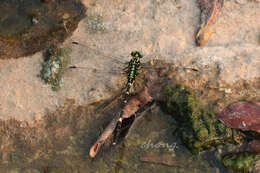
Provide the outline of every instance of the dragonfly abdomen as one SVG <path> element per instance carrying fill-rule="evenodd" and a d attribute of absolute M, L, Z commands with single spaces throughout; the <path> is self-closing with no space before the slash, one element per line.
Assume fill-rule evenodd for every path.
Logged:
<path fill-rule="evenodd" d="M 135 52 L 137 53 L 132 54 L 134 53 L 131 54 L 133 58 L 130 61 L 128 67 L 128 76 L 127 85 L 126 89 L 127 87 L 126 95 L 129 95 L 130 94 L 130 90 L 135 80 L 135 78 L 138 74 L 138 72 L 137 72 L 140 66 L 140 58 L 142 57 L 139 52 Z"/>

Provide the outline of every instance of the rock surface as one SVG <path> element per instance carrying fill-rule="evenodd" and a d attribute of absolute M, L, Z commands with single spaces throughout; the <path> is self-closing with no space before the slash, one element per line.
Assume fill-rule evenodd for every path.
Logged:
<path fill-rule="evenodd" d="M 63 105 L 66 99 L 74 99 L 76 104 L 88 104 L 109 98 L 120 92 L 126 80 L 120 75 L 125 64 L 129 59 L 131 50 L 140 50 L 145 56 L 142 60 L 146 62 L 153 59 L 160 59 L 172 63 L 181 69 L 178 73 L 168 72 L 177 80 L 204 93 L 206 104 L 207 96 L 216 101 L 223 99 L 226 101 L 217 104 L 221 108 L 240 98 L 248 98 L 259 101 L 260 97 L 259 89 L 260 69 L 260 4 L 250 0 L 245 4 L 241 5 L 233 1 L 226 1 L 218 20 L 215 25 L 216 32 L 211 38 L 205 47 L 196 47 L 195 40 L 195 34 L 199 26 L 200 10 L 197 0 L 185 1 L 160 1 L 146 0 L 124 1 L 82 0 L 88 9 L 86 18 L 80 22 L 78 27 L 71 37 L 63 45 L 71 48 L 72 64 L 83 66 L 88 69 L 75 69 L 67 70 L 64 75 L 64 84 L 58 92 L 53 92 L 50 86 L 44 85 L 39 76 L 43 57 L 41 52 L 33 55 L 29 58 L 25 57 L 17 59 L 0 60 L 0 80 L 1 86 L 0 101 L 0 119 L 7 119 L 13 118 L 31 121 L 39 119 L 47 113 L 54 111 L 58 107 Z M 80 42 L 80 45 L 71 45 L 72 41 Z"/>
<path fill-rule="evenodd" d="M 0 59 L 18 58 L 22 56 L 26 56 L 31 55 L 39 51 L 47 48 L 51 45 L 63 42 L 77 27 L 78 22 L 83 18 L 85 10 L 84 6 L 79 2 L 73 0 L 59 1 L 28 0 L 11 0 L 13 1 L 5 0 L 0 1 Z"/>
<path fill-rule="evenodd" d="M 260 153 L 260 140 L 254 140 L 249 143 L 249 148 L 251 152 L 255 152 Z"/>

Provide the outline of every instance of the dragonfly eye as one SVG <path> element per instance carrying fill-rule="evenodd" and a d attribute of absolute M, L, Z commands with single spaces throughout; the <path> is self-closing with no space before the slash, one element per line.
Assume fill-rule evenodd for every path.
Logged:
<path fill-rule="evenodd" d="M 137 51 L 132 51 L 131 54 L 131 56 L 136 57 L 142 58 L 143 57 L 141 53 Z"/>
<path fill-rule="evenodd" d="M 131 54 L 131 56 L 135 57 L 136 55 L 136 51 L 132 51 Z"/>

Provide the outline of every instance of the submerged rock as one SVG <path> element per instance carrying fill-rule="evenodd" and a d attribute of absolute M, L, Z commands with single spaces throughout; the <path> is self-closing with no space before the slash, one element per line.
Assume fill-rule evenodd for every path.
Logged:
<path fill-rule="evenodd" d="M 222 161 L 225 166 L 230 169 L 234 171 L 245 172 L 253 172 L 260 171 L 260 154 L 249 153 L 247 152 L 244 152 L 240 153 L 235 153 L 229 154 L 223 157 Z"/>
<path fill-rule="evenodd" d="M 215 146 L 223 144 L 226 142 L 233 143 L 240 143 L 243 138 L 242 134 L 232 129 L 227 127 L 218 120 L 216 118 L 214 113 L 208 110 L 201 107 L 199 102 L 191 91 L 188 89 L 179 85 L 175 86 L 171 86 L 166 88 L 165 100 L 163 102 L 162 106 L 165 111 L 173 116 L 180 124 L 180 135 L 182 140 L 187 147 L 194 153 L 209 149 Z"/>
<path fill-rule="evenodd" d="M 24 56 L 30 55 L 39 51 L 48 48 L 52 44 L 54 44 L 62 42 L 76 29 L 79 22 L 84 16 L 85 12 L 84 6 L 78 1 L 71 0 L 53 1 L 29 0 L 22 0 L 24 1 L 16 0 L 2 0 L 0 3 L 0 59 L 16 58 Z"/>
<path fill-rule="evenodd" d="M 184 167 L 185 167 L 185 164 L 177 159 L 175 158 L 173 158 L 173 156 L 169 154 L 148 154 L 150 155 L 145 155 L 140 157 L 140 160 L 144 162 L 148 162 L 152 163 L 161 164 L 169 166 Z"/>
<path fill-rule="evenodd" d="M 61 48 L 53 47 L 49 49 L 49 55 L 47 59 L 43 62 L 42 67 L 40 74 L 41 79 L 47 84 L 51 85 L 53 90 L 56 91 L 61 88 L 62 76 L 67 66 L 70 62 L 70 49 L 66 48 Z"/>
<path fill-rule="evenodd" d="M 250 151 L 260 153 L 260 140 L 252 140 L 254 141 L 250 141 L 248 145 L 249 145 L 249 147 Z"/>

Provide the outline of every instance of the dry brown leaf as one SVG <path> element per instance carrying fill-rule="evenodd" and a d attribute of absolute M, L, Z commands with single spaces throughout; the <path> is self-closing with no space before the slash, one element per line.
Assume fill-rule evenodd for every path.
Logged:
<path fill-rule="evenodd" d="M 209 28 L 209 26 L 213 24 L 216 20 L 218 16 L 219 15 L 224 3 L 224 0 L 199 0 L 199 2 L 201 9 L 201 26 L 196 36 L 196 40 L 198 45 L 201 46 L 205 45 L 213 33 L 214 32 L 213 28 Z"/>
<path fill-rule="evenodd" d="M 141 108 L 145 107 L 146 104 L 153 101 L 153 98 L 149 95 L 148 88 L 144 86 L 144 90 L 137 95 L 131 98 L 126 104 L 122 110 L 122 118 L 130 118 L 130 117 L 135 115 Z M 101 135 L 97 140 L 92 146 L 90 149 L 89 154 L 91 158 L 94 158 L 98 153 L 101 149 L 103 145 L 104 145 L 106 141 L 113 133 L 116 127 L 118 121 L 120 117 L 121 111 L 119 111 L 106 128 Z"/>

